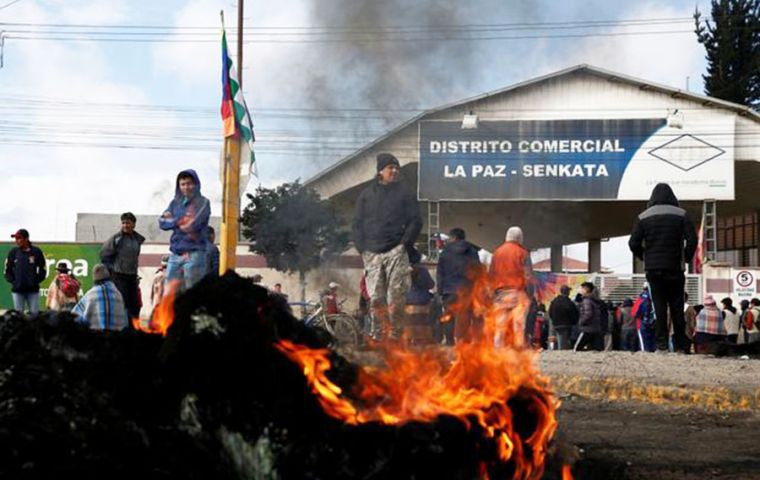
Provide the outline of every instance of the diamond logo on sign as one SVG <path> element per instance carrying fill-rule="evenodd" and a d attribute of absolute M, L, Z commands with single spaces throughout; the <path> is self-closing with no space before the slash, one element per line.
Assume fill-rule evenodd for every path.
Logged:
<path fill-rule="evenodd" d="M 649 154 L 678 168 L 684 171 L 688 171 L 712 160 L 724 154 L 725 150 L 713 145 L 690 134 L 684 134 L 660 146 L 649 151 Z"/>

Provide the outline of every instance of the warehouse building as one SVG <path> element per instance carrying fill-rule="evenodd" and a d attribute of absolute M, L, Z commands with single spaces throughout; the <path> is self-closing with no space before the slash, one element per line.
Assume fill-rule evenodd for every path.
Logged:
<path fill-rule="evenodd" d="M 707 250 L 711 257 L 741 266 L 758 265 L 758 212 L 760 201 L 760 115 L 747 107 L 586 65 L 581 65 L 421 113 L 305 182 L 336 204 L 348 219 L 359 193 L 375 176 L 375 156 L 381 152 L 391 152 L 401 160 L 403 181 L 418 193 L 425 222 L 424 230 L 429 245 L 431 236 L 456 226 L 464 228 L 472 242 L 490 250 L 501 243 L 506 226 L 522 225 L 528 248 L 551 248 L 551 271 L 561 272 L 563 245 L 588 242 L 588 269 L 593 272 L 601 269 L 601 242 L 607 238 L 630 234 L 635 217 L 645 206 L 653 186 L 660 181 L 669 183 L 698 226 L 704 217 Z"/>

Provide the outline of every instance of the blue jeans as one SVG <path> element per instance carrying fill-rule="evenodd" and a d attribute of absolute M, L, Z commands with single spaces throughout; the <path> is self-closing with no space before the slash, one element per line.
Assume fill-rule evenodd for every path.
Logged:
<path fill-rule="evenodd" d="M 167 267 L 166 282 L 167 287 L 171 281 L 177 280 L 180 281 L 180 290 L 184 290 L 189 289 L 203 277 L 206 273 L 206 251 L 192 251 L 181 254 L 171 254 Z"/>
<path fill-rule="evenodd" d="M 24 304 L 26 303 L 31 314 L 39 314 L 39 292 L 31 293 L 17 293 L 13 292 L 12 294 L 14 305 L 14 309 L 20 312 L 24 312 Z"/>
<path fill-rule="evenodd" d="M 572 326 L 560 326 L 554 328 L 557 344 L 557 350 L 567 350 L 571 349 L 574 344 L 571 343 L 571 334 Z"/>
<path fill-rule="evenodd" d="M 642 324 L 640 331 L 640 339 L 642 344 L 642 351 L 653 352 L 657 349 L 656 340 L 655 329 L 653 325 L 649 326 Z"/>

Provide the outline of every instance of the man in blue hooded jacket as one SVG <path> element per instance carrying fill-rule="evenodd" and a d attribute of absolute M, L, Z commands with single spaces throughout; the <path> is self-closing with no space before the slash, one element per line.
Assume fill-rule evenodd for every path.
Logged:
<path fill-rule="evenodd" d="M 201 184 L 197 174 L 194 170 L 188 169 L 180 172 L 177 177 L 175 188 L 175 196 L 159 220 L 159 227 L 163 230 L 173 230 L 170 245 L 171 254 L 167 268 L 166 281 L 180 280 L 182 288 L 189 289 L 206 274 L 206 255 L 208 239 L 208 223 L 210 215 L 210 201 L 201 195 Z"/>

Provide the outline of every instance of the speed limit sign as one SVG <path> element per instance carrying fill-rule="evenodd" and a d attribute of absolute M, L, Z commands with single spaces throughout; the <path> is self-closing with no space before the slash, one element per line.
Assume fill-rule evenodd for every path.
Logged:
<path fill-rule="evenodd" d="M 756 295 L 756 277 L 754 272 L 747 270 L 735 270 L 733 278 L 734 294 L 738 300 L 746 299 L 750 299 Z"/>

